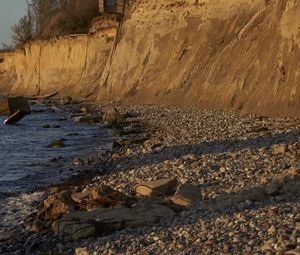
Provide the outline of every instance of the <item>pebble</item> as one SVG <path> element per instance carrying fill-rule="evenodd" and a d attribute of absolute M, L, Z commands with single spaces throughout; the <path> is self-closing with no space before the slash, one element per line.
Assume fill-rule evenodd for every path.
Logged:
<path fill-rule="evenodd" d="M 207 199 L 216 197 L 223 192 L 236 192 L 266 182 L 270 177 L 282 172 L 284 165 L 291 166 L 296 165 L 297 159 L 297 151 L 300 147 L 299 141 L 296 137 L 299 133 L 299 127 L 289 128 L 295 119 L 270 118 L 260 119 L 253 115 L 240 115 L 234 112 L 224 112 L 213 110 L 200 110 L 195 107 L 170 108 L 159 106 L 132 106 L 131 110 L 139 113 L 139 121 L 144 122 L 151 132 L 151 139 L 147 141 L 147 148 L 139 145 L 130 148 L 130 155 L 127 148 L 119 149 L 117 158 L 109 162 L 111 172 L 97 180 L 116 184 L 129 183 L 124 190 L 130 194 L 132 187 L 139 183 L 152 179 L 176 177 L 182 183 L 202 184 L 202 194 Z M 241 204 L 240 209 L 232 209 L 229 214 L 218 212 L 208 212 L 201 209 L 201 203 L 192 209 L 183 212 L 169 223 L 162 224 L 160 231 L 149 231 L 151 227 L 143 227 L 143 234 L 129 230 L 106 237 L 99 238 L 92 246 L 95 254 L 101 254 L 105 252 L 103 241 L 108 239 L 114 242 L 118 254 L 132 249 L 127 240 L 133 240 L 141 247 L 137 254 L 261 254 L 263 250 L 273 253 L 276 241 L 269 237 L 284 233 L 288 230 L 292 231 L 293 224 L 288 224 L 288 210 L 295 218 L 300 216 L 299 198 L 294 198 L 291 203 L 285 201 L 275 202 L 269 201 L 255 202 L 248 200 Z M 277 147 L 273 144 L 280 144 L 280 148 L 285 148 L 287 144 L 291 155 L 278 153 Z M 159 150 L 155 153 L 148 148 L 160 142 Z M 269 126 L 266 130 L 255 133 L 258 127 Z M 154 240 L 153 245 L 143 245 L 146 240 Z M 290 130 L 285 132 L 285 127 Z"/>

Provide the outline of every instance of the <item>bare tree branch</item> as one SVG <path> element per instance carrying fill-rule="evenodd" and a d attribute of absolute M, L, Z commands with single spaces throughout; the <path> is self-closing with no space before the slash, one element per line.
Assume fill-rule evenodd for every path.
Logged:
<path fill-rule="evenodd" d="M 46 39 L 55 36 L 76 33 L 88 33 L 89 25 L 93 17 L 98 16 L 98 0 L 27 0 L 27 15 L 23 16 L 17 24 L 12 27 L 12 36 L 13 44 L 17 45 L 25 43 L 32 38 L 33 39 Z"/>

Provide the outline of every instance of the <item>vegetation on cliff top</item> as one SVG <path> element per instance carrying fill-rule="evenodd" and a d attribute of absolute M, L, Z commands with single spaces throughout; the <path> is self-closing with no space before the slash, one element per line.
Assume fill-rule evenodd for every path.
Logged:
<path fill-rule="evenodd" d="M 93 17 L 98 16 L 98 0 L 84 0 L 86 1 L 78 0 L 27 0 L 27 14 L 20 18 L 19 22 L 12 27 L 12 41 L 14 46 L 21 45 L 32 39 L 45 39 L 56 36 L 77 33 L 88 33 L 89 25 Z"/>

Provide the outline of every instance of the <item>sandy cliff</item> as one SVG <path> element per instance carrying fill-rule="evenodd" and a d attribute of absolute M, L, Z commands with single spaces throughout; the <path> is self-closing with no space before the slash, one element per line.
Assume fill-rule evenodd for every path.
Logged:
<path fill-rule="evenodd" d="M 0 64 L 0 91 L 7 91 L 30 94 L 59 91 L 83 97 L 91 92 L 100 100 L 118 99 L 133 103 L 195 104 L 208 108 L 232 109 L 270 115 L 300 115 L 300 0 L 141 0 L 136 0 L 127 11 L 121 31 L 120 40 L 111 59 L 109 54 L 113 44 L 113 33 L 108 37 L 94 27 L 96 35 L 39 42 L 27 45 L 24 50 L 19 50 L 12 54 L 7 54 Z"/>
<path fill-rule="evenodd" d="M 62 94 L 67 94 L 73 96 L 85 96 L 95 91 L 97 83 L 106 64 L 114 38 L 115 32 L 111 31 L 110 35 L 106 34 L 105 36 L 96 35 L 92 36 L 84 35 L 54 39 L 47 41 L 40 41 L 28 44 L 23 48 L 17 50 L 13 53 L 2 54 L 2 62 L 0 65 L 0 93 L 7 93 L 31 95 L 52 93 L 58 91 Z"/>
<path fill-rule="evenodd" d="M 198 0 L 163 0 L 137 0 L 126 17 L 122 32 L 122 38 L 117 48 L 110 65 L 109 72 L 104 74 L 101 81 L 102 86 L 99 90 L 99 99 L 105 99 L 109 96 L 114 99 L 118 98 L 129 102 L 144 103 L 195 104 L 205 107 L 228 109 L 237 109 L 247 112 L 253 112 L 272 115 L 300 115 L 300 0 Z"/>

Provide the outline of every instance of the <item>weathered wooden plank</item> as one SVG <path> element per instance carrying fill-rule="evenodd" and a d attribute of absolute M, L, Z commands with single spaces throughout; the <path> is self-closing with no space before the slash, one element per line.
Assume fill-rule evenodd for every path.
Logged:
<path fill-rule="evenodd" d="M 16 123 L 22 119 L 25 115 L 27 115 L 26 113 L 20 110 L 18 110 L 12 114 L 9 118 L 4 121 L 4 124 L 7 125 L 11 125 Z"/>
<path fill-rule="evenodd" d="M 20 97 L 16 97 L 6 98 L 0 101 L 0 114 L 3 115 L 7 115 L 10 117 L 3 122 L 7 125 L 14 124 L 20 120 L 26 115 L 31 113 L 31 109 L 28 101 L 25 97 L 19 96 Z"/>

